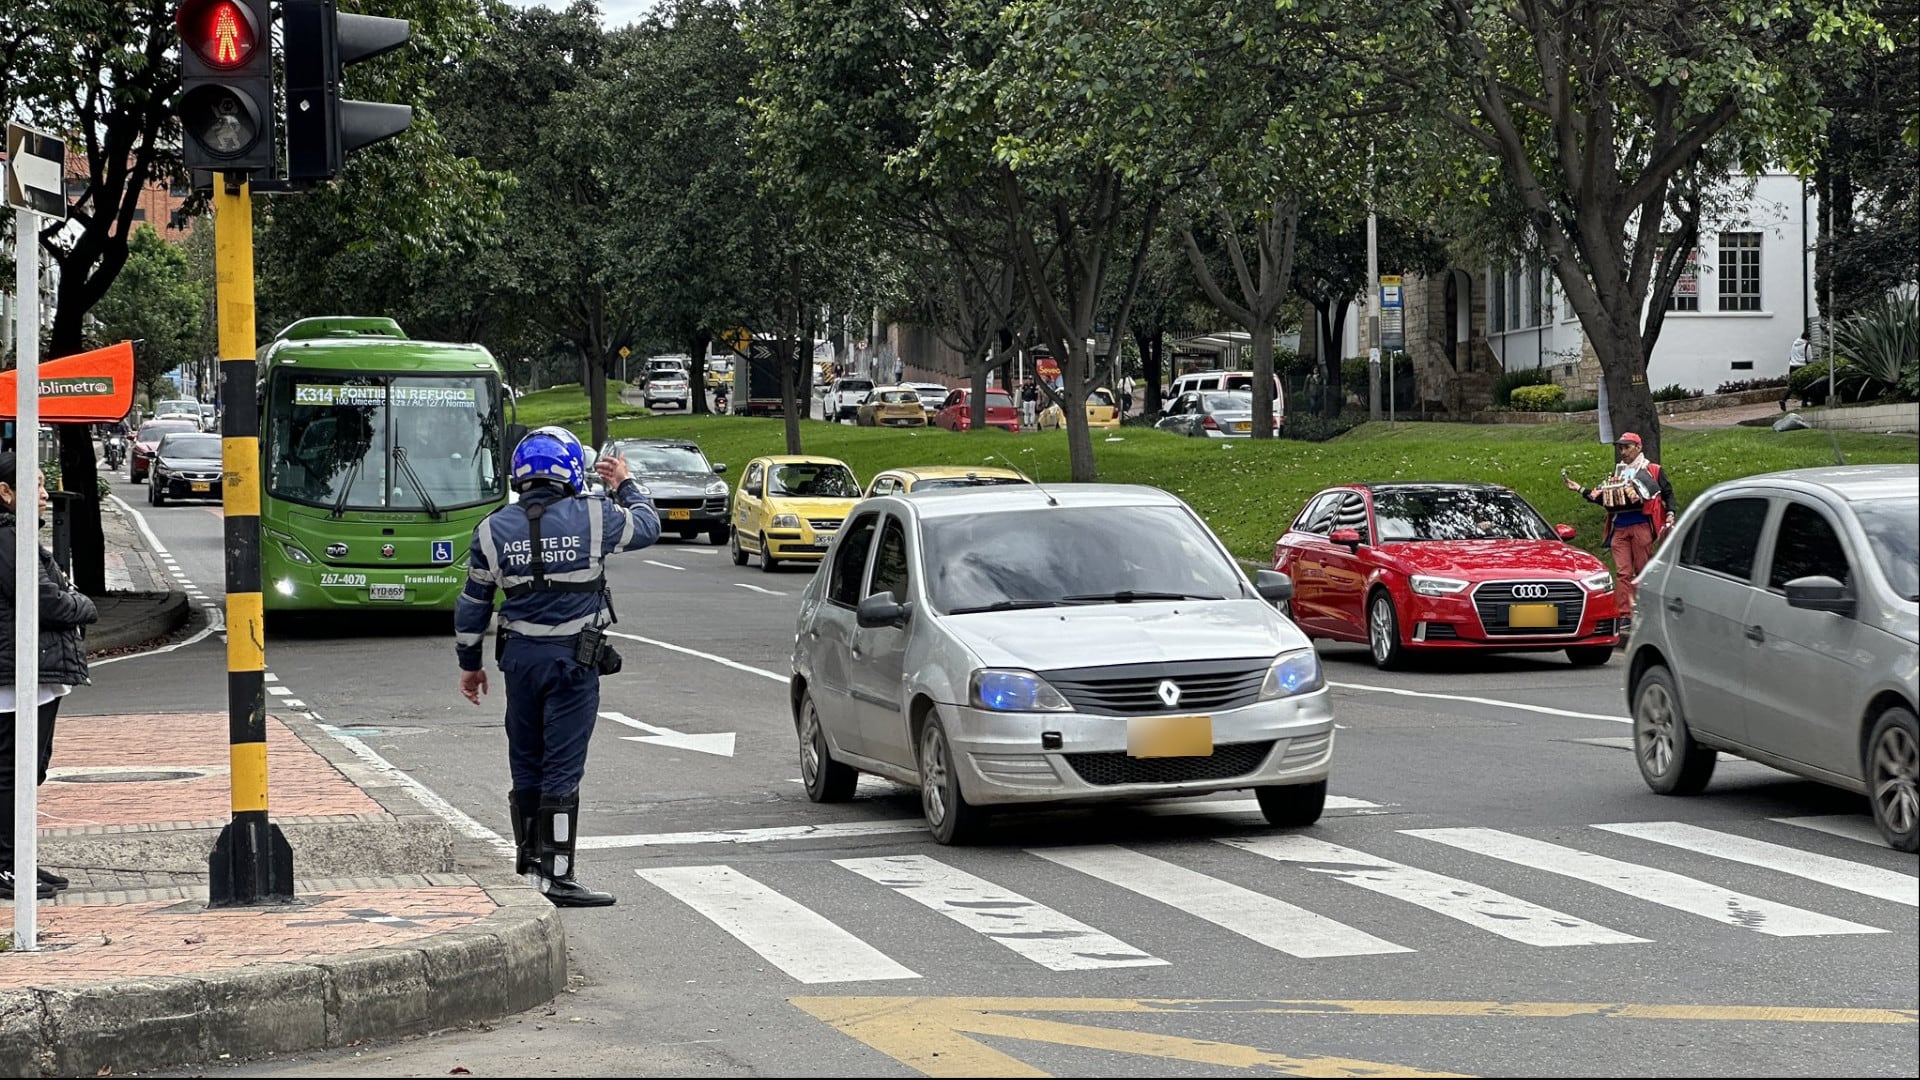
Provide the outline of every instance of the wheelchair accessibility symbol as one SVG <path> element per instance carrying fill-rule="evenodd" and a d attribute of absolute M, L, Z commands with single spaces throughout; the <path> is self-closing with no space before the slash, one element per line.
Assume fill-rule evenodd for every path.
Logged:
<path fill-rule="evenodd" d="M 448 540 L 441 540 L 431 542 L 431 558 L 434 563 L 451 563 L 453 559 L 453 542 Z"/>

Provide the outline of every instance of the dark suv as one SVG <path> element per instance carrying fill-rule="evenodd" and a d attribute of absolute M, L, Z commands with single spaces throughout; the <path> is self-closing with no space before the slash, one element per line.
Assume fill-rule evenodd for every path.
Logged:
<path fill-rule="evenodd" d="M 711 545 L 724 545 L 729 538 L 730 496 L 728 485 L 717 476 L 725 472 L 727 465 L 710 463 L 695 442 L 669 439 L 613 439 L 600 448 L 599 458 L 616 454 L 625 460 L 634 479 L 648 491 L 661 518 L 662 535 L 676 535 L 688 541 L 703 533 Z"/>

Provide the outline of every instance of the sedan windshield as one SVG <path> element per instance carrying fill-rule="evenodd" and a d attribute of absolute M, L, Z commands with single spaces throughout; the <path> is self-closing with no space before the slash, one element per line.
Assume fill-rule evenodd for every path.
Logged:
<path fill-rule="evenodd" d="M 1920 601 L 1920 536 L 1916 536 L 1915 521 L 1920 515 L 1920 498 L 1910 497 L 1878 500 L 1853 504 L 1869 543 L 1886 579 L 1896 594 L 1910 601 Z"/>
<path fill-rule="evenodd" d="M 1556 536 L 1537 512 L 1515 493 L 1503 489 L 1437 488 L 1376 490 L 1373 499 L 1379 542 L 1495 540 L 1548 540 Z"/>
<path fill-rule="evenodd" d="M 844 465 L 817 463 L 797 463 L 777 466 L 771 470 L 768 491 L 769 495 L 805 498 L 839 498 L 858 499 L 862 493 L 852 473 Z"/>
<path fill-rule="evenodd" d="M 1076 604 L 1186 598 L 1216 599 L 1245 597 L 1240 574 L 1197 520 L 1180 506 L 1047 508 L 929 519 L 923 528 L 925 565 L 932 568 L 928 587 L 934 608 L 946 614 Z"/>
<path fill-rule="evenodd" d="M 711 471 L 711 466 L 700 451 L 691 447 L 639 445 L 627 445 L 619 447 L 619 452 L 631 471 L 646 473 L 706 473 Z"/>
<path fill-rule="evenodd" d="M 176 432 L 194 432 L 198 430 L 197 425 L 182 421 L 164 421 L 146 424 L 141 427 L 136 438 L 139 443 L 156 443 L 166 434 Z"/>
<path fill-rule="evenodd" d="M 220 436 L 209 434 L 174 433 L 163 439 L 159 449 L 161 454 L 168 457 L 186 459 L 220 459 L 222 455 L 222 440 Z"/>

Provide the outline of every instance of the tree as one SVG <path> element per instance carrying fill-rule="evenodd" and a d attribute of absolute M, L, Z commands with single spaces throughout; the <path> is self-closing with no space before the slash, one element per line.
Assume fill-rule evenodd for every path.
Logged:
<path fill-rule="evenodd" d="M 1830 295 L 1834 302 L 1827 318 L 1838 319 L 1878 302 L 1891 292 L 1920 281 L 1920 196 L 1920 4 L 1912 0 L 1883 0 L 1875 6 L 1895 43 L 1889 52 L 1868 54 L 1860 71 L 1825 78 L 1824 107 L 1832 112 L 1827 143 L 1821 148 L 1815 180 L 1822 206 L 1816 284 L 1823 310 Z"/>
<path fill-rule="evenodd" d="M 1318 405 L 1323 415 L 1337 416 L 1344 406 L 1346 392 L 1340 347 L 1342 332 L 1351 303 L 1368 292 L 1365 222 L 1350 211 L 1319 210 L 1304 213 L 1297 247 L 1293 292 L 1307 303 L 1316 322 L 1316 362 L 1321 374 L 1323 399 Z M 1446 267 L 1448 252 L 1438 235 L 1424 224 L 1391 213 L 1378 218 L 1376 248 L 1379 264 L 1386 272 L 1429 273 Z"/>
<path fill-rule="evenodd" d="M 1409 108 L 1428 103 L 1495 164 L 1500 181 L 1524 210 L 1529 231 L 1551 266 L 1601 363 L 1610 417 L 1615 429 L 1643 432 L 1649 456 L 1658 458 L 1659 430 L 1645 368 L 1664 305 L 1652 305 L 1648 324 L 1642 320 L 1666 238 L 1666 267 L 1677 266 L 1678 238 L 1666 231 L 1674 180 L 1722 135 L 1730 139 L 1750 172 L 1767 159 L 1805 162 L 1821 122 L 1820 79 L 1851 69 L 1862 54 L 1886 41 L 1878 24 L 1862 10 L 1824 0 L 1784 0 L 1759 8 L 1734 0 L 1514 0 L 1498 6 L 1446 0 L 1438 4 L 1383 4 L 1376 11 L 1386 33 L 1396 33 L 1401 52 L 1387 66 L 1409 91 Z"/>
<path fill-rule="evenodd" d="M 135 340 L 135 380 L 152 399 L 166 372 L 198 362 L 207 327 L 208 299 L 204 283 L 196 277 L 186 252 L 163 239 L 151 226 L 143 226 L 134 233 L 125 264 L 93 313 L 99 324 L 95 337 L 100 343 Z"/>

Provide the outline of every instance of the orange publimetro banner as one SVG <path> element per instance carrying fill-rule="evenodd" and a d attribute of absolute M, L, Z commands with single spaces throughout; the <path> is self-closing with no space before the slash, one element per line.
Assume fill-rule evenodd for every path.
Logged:
<path fill-rule="evenodd" d="M 105 422 L 119 419 L 131 411 L 134 364 L 132 342 L 121 343 L 39 364 L 40 415 L 42 422 Z M 17 411 L 17 372 L 0 372 L 0 417 L 13 418 Z"/>

